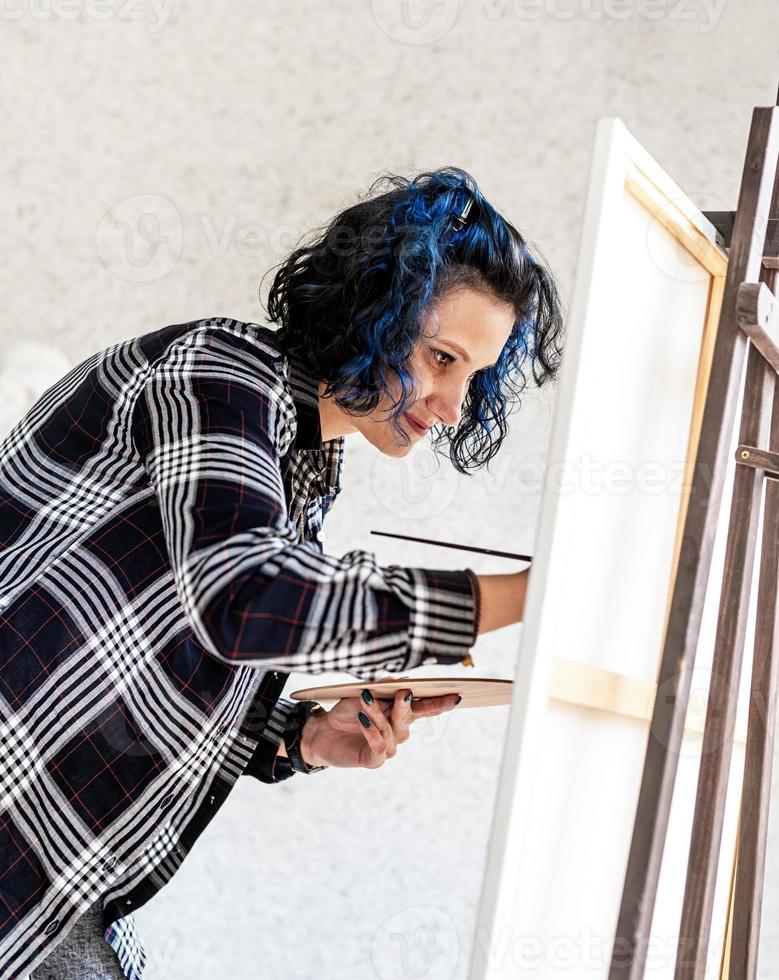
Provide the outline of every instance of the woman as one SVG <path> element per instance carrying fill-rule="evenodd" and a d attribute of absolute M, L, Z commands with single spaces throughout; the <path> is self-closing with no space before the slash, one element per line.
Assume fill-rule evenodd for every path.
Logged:
<path fill-rule="evenodd" d="M 141 977 L 146 957 L 131 914 L 169 880 L 242 773 L 269 783 L 332 766 L 378 767 L 397 753 L 415 719 L 453 709 L 455 695 L 411 701 L 408 690 L 380 703 L 369 695 L 341 700 L 330 711 L 279 697 L 289 671 L 345 671 L 365 680 L 430 663 L 463 663 L 478 634 L 521 620 L 528 572 L 478 577 L 473 571 L 378 565 L 370 552 L 353 550 L 339 558 L 323 552 L 322 523 L 340 490 L 345 436 L 357 430 L 384 454 L 401 457 L 429 431 L 464 475 L 493 458 L 506 434 L 509 403 L 524 388 L 526 361 L 538 385 L 555 374 L 563 323 L 553 279 L 529 252 L 521 235 L 484 199 L 471 175 L 455 167 L 407 178 L 389 177 L 390 189 L 341 212 L 312 244 L 296 249 L 278 269 L 269 294 L 268 315 L 280 329 L 216 317 L 166 327 L 97 352 L 46 391 L 0 445 L 0 701 L 4 738 L 0 874 L 0 977 Z"/>

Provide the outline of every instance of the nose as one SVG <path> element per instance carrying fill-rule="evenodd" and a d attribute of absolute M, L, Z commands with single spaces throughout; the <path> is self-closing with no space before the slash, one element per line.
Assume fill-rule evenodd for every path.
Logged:
<path fill-rule="evenodd" d="M 439 418 L 446 426 L 455 428 L 459 426 L 462 414 L 462 409 L 466 398 L 469 382 L 459 384 L 453 382 L 443 385 L 427 398 L 428 409 Z"/>

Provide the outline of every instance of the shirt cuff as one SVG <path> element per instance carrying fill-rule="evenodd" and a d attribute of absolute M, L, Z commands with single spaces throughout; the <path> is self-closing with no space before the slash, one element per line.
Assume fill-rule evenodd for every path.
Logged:
<path fill-rule="evenodd" d="M 271 711 L 267 723 L 259 737 L 256 748 L 244 771 L 245 774 L 252 775 L 266 783 L 276 783 L 297 774 L 286 756 L 278 756 L 278 749 L 283 739 L 282 732 L 289 716 L 297 707 L 299 702 L 280 697 Z"/>
<path fill-rule="evenodd" d="M 471 571 L 432 568 L 405 568 L 410 575 L 414 596 L 409 618 L 409 654 L 405 670 L 431 663 L 473 665 L 469 652 L 478 635 L 478 585 Z"/>

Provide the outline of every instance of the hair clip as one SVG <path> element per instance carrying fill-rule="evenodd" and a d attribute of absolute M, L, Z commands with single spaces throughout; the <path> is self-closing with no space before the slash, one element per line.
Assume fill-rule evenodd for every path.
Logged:
<path fill-rule="evenodd" d="M 473 203 L 473 199 L 469 197 L 461 213 L 454 218 L 454 225 L 457 229 L 464 227 L 465 224 Z"/>

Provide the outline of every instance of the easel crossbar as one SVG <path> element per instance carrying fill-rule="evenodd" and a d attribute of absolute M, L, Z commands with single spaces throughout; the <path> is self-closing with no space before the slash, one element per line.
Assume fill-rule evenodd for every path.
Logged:
<path fill-rule="evenodd" d="M 768 478 L 779 479 L 779 453 L 761 449 L 757 447 L 742 444 L 737 447 L 735 457 L 738 464 L 755 468 L 764 471 L 764 475 Z"/>
<path fill-rule="evenodd" d="M 738 289 L 736 310 L 738 326 L 746 334 L 775 371 L 779 372 L 779 305 L 773 292 L 764 282 L 743 282 Z"/>

